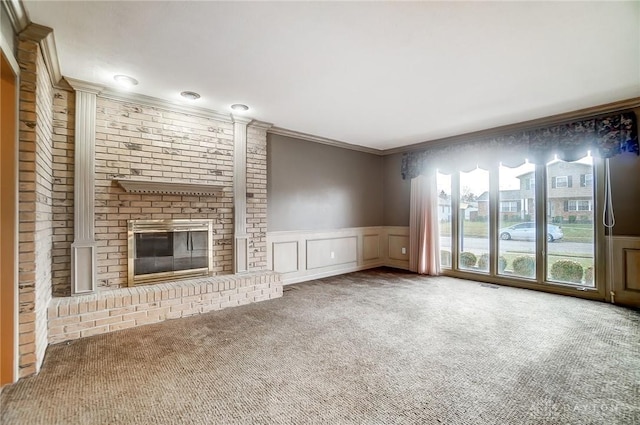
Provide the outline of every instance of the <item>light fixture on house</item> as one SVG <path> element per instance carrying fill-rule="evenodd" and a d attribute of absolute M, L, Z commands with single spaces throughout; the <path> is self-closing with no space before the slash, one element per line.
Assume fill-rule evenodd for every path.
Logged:
<path fill-rule="evenodd" d="M 183 91 L 179 94 L 184 98 L 190 100 L 196 100 L 200 98 L 201 97 L 200 94 L 197 93 L 192 91 Z"/>
<path fill-rule="evenodd" d="M 116 75 L 115 74 L 114 79 L 119 85 L 130 88 L 138 84 L 138 81 L 132 77 L 125 75 Z"/>
<path fill-rule="evenodd" d="M 249 108 L 247 105 L 241 104 L 233 104 L 232 106 L 231 104 L 231 109 L 237 112 L 244 112 L 250 109 Z"/>

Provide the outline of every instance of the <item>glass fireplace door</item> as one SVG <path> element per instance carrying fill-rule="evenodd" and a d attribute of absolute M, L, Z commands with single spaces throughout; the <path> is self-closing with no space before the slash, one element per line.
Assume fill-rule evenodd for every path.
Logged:
<path fill-rule="evenodd" d="M 201 221 L 179 220 L 138 220 L 129 222 L 129 286 L 152 281 L 170 280 L 174 278 L 210 274 L 212 267 L 212 247 L 211 234 L 212 224 L 210 220 Z"/>

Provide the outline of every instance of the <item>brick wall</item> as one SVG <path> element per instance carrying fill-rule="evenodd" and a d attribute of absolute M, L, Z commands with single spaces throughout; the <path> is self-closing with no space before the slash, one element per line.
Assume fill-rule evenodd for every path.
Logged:
<path fill-rule="evenodd" d="M 53 177 L 54 181 L 53 190 L 53 218 L 52 277 L 52 288 L 54 296 L 69 296 L 71 291 L 70 281 L 71 253 L 71 246 L 74 236 L 74 206 L 73 202 L 74 192 L 74 155 L 75 97 L 74 92 L 55 89 L 53 97 Z"/>
<path fill-rule="evenodd" d="M 231 123 L 170 111 L 155 107 L 98 97 L 97 102 L 96 141 L 96 227 L 98 287 L 102 290 L 127 286 L 127 221 L 138 219 L 214 219 L 213 241 L 214 274 L 232 273 L 233 211 L 233 127 Z M 127 193 L 112 180 L 127 177 L 208 183 L 224 186 L 222 197 Z"/>
<path fill-rule="evenodd" d="M 37 372 L 43 359 L 47 344 L 47 308 L 51 298 L 52 232 L 52 190 L 53 182 L 52 171 L 53 167 L 52 150 L 52 104 L 53 92 L 47 70 L 36 42 L 21 39 L 18 46 L 18 60 L 21 68 L 20 89 L 19 206 L 19 353 L 20 378 Z"/>
<path fill-rule="evenodd" d="M 233 127 L 231 122 L 181 113 L 157 107 L 99 96 L 97 100 L 95 219 L 96 228 L 98 287 L 103 291 L 127 286 L 127 221 L 135 219 L 213 219 L 214 275 L 232 274 L 233 264 Z M 43 359 L 48 341 L 49 305 L 70 302 L 71 276 L 71 245 L 74 235 L 74 158 L 75 96 L 73 92 L 53 87 L 37 43 L 24 39 L 19 41 L 18 58 L 22 70 L 20 96 L 19 301 L 19 345 L 21 378 L 37 372 Z M 247 131 L 247 212 L 249 240 L 249 266 L 251 271 L 266 271 L 266 178 L 266 128 L 251 124 Z M 126 193 L 114 180 L 127 177 L 208 183 L 224 187 L 220 196 L 187 196 Z M 252 295 L 251 302 L 264 299 L 263 293 Z"/>
<path fill-rule="evenodd" d="M 267 246 L 266 242 L 267 222 L 267 168 L 266 145 L 266 129 L 249 125 L 247 132 L 247 233 L 249 237 L 249 270 L 255 271 L 260 270 L 265 270 L 267 265 Z"/>

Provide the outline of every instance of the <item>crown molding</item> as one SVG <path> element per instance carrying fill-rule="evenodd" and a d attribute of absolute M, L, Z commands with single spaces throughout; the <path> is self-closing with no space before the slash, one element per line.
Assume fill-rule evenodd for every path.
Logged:
<path fill-rule="evenodd" d="M 627 111 L 640 108 L 640 97 L 636 97 L 578 110 L 521 122 L 463 134 L 427 141 L 405 146 L 383 150 L 382 155 L 388 155 L 444 146 L 462 142 L 501 136 L 511 134 L 515 132 L 534 129 L 546 126 L 550 126 L 579 120 L 593 118 L 604 115 L 619 112 Z"/>
<path fill-rule="evenodd" d="M 25 30 L 31 21 L 25 8 L 22 0 L 3 0 L 2 4 L 6 11 L 15 33 L 18 34 Z"/>
<path fill-rule="evenodd" d="M 268 131 L 273 127 L 272 123 L 256 120 L 254 120 L 249 123 L 249 126 L 257 128 L 263 130 Z"/>
<path fill-rule="evenodd" d="M 78 90 L 93 92 L 102 97 L 120 101 L 131 102 L 137 103 L 174 112 L 184 113 L 189 115 L 218 120 L 229 123 L 233 123 L 234 119 L 231 114 L 224 114 L 211 109 L 200 107 L 187 105 L 150 96 L 134 93 L 121 91 L 97 84 L 67 77 L 65 79 L 73 89 Z M 251 122 L 251 118 L 241 118 L 245 119 Z"/>
<path fill-rule="evenodd" d="M 32 41 L 39 44 L 41 53 L 50 78 L 51 83 L 55 88 L 62 79 L 62 76 L 60 68 L 55 40 L 53 33 L 53 29 L 31 22 L 18 35 L 19 40 L 25 40 Z"/>
<path fill-rule="evenodd" d="M 252 121 L 252 119 L 247 117 L 237 115 L 233 115 L 232 113 L 231 118 L 233 123 L 239 123 L 247 125 Z"/>
<path fill-rule="evenodd" d="M 65 76 L 65 80 L 73 90 L 78 91 L 82 91 L 91 93 L 96 94 L 100 94 L 106 87 L 92 83 L 80 80 L 73 79 Z"/>
<path fill-rule="evenodd" d="M 269 133 L 294 138 L 314 142 L 332 146 L 357 151 L 378 155 L 383 155 L 383 151 L 378 149 L 352 144 L 331 139 L 300 132 L 286 129 L 274 126 L 267 131 Z"/>

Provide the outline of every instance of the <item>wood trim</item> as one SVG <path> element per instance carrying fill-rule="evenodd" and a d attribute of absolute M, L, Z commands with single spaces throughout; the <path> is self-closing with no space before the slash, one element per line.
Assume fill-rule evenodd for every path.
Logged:
<path fill-rule="evenodd" d="M 126 192 L 137 193 L 175 194 L 182 195 L 199 195 L 203 196 L 212 195 L 210 196 L 218 195 L 225 190 L 223 186 L 214 185 L 201 183 L 183 182 L 160 180 L 126 179 L 114 179 Z"/>

